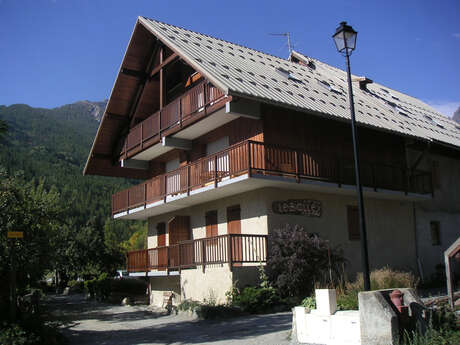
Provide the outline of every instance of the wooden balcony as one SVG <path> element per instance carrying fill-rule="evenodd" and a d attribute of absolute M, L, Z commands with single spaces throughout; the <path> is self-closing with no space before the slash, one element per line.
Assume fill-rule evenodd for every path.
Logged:
<path fill-rule="evenodd" d="M 132 157 L 160 141 L 162 136 L 170 135 L 199 120 L 215 110 L 223 106 L 225 98 L 223 93 L 209 83 L 204 81 L 189 90 L 184 94 L 165 106 L 164 108 L 145 119 L 130 130 L 126 138 L 124 145 L 120 154 L 120 158 L 125 159 Z"/>
<path fill-rule="evenodd" d="M 355 178 L 352 160 L 345 160 L 335 155 L 321 152 L 298 150 L 265 143 L 250 141 L 246 141 L 230 147 L 220 152 L 206 157 L 168 173 L 157 176 L 143 183 L 117 193 L 112 196 L 112 215 L 159 201 L 166 201 L 167 197 L 182 194 L 190 195 L 192 191 L 210 185 L 217 187 L 219 182 L 246 174 L 250 177 L 272 177 L 289 179 L 299 183 L 306 180 L 319 181 L 334 183 L 338 186 L 355 184 Z M 400 167 L 382 164 L 361 162 L 361 178 L 363 186 L 378 190 L 388 190 L 419 194 L 432 194 L 432 189 L 431 173 L 417 170 L 410 170 Z"/>
<path fill-rule="evenodd" d="M 173 245 L 129 252 L 127 256 L 127 272 L 146 272 L 154 270 L 160 271 L 167 270 L 178 270 L 194 268 L 201 265 L 203 270 L 205 270 L 206 265 L 219 265 L 228 264 L 231 270 L 235 264 L 254 263 L 259 263 L 266 262 L 267 254 L 267 235 L 228 234 L 219 236 L 199 239 L 181 242 Z"/>

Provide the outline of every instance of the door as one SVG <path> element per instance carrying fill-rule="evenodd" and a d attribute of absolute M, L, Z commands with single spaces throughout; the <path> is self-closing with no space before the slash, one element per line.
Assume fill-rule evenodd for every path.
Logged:
<path fill-rule="evenodd" d="M 169 266 L 173 268 L 178 267 L 182 264 L 192 263 L 190 261 L 194 258 L 189 258 L 187 254 L 185 257 L 181 257 L 178 243 L 183 241 L 187 241 L 191 239 L 190 228 L 190 216 L 176 216 L 168 222 L 169 240 L 169 251 L 170 261 Z"/>
<path fill-rule="evenodd" d="M 235 205 L 227 208 L 227 230 L 228 234 L 232 235 L 236 235 L 241 234 L 241 214 L 240 205 Z M 242 250 L 243 252 L 242 243 L 242 238 L 237 236 L 230 236 L 229 239 L 232 245 L 232 261 L 237 263 L 233 266 L 240 266 L 243 259 Z"/>

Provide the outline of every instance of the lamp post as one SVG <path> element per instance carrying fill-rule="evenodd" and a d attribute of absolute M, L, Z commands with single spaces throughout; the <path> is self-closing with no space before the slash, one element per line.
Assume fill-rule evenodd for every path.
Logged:
<path fill-rule="evenodd" d="M 360 168 L 359 161 L 358 138 L 355 120 L 355 114 L 352 87 L 349 57 L 356 46 L 356 42 L 357 32 L 345 22 L 341 22 L 334 35 L 332 36 L 339 52 L 345 55 L 347 68 L 348 91 L 351 117 L 352 133 L 354 160 L 354 164 L 356 180 L 356 188 L 358 196 L 358 206 L 360 230 L 361 253 L 364 287 L 364 291 L 370 291 L 370 285 L 367 239 L 366 231 L 364 205 L 361 182 L 360 181 Z"/>

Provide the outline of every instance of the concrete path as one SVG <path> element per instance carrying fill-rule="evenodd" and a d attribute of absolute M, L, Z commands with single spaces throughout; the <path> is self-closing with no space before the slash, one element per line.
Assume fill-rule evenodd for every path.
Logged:
<path fill-rule="evenodd" d="M 119 306 L 85 301 L 82 295 L 74 295 L 72 296 L 55 296 L 50 298 L 48 306 L 58 320 L 62 322 L 63 333 L 67 336 L 71 344 L 88 345 L 92 344 L 103 345 L 192 344 L 212 344 L 227 345 L 231 344 L 264 345 L 279 345 L 290 344 L 290 334 L 292 313 L 282 313 L 244 317 L 215 321 L 207 321 L 196 320 L 186 315 L 165 315 L 164 313 L 151 311 L 147 306 Z"/>

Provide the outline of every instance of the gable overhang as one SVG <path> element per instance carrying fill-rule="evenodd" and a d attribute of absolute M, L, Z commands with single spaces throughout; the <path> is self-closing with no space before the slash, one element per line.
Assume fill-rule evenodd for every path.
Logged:
<path fill-rule="evenodd" d="M 118 156 L 120 145 L 120 139 L 126 135 L 129 130 L 133 108 L 140 93 L 139 89 L 144 87 L 146 78 L 155 73 L 155 67 L 152 71 L 147 68 L 153 57 L 155 47 L 158 43 L 170 49 L 173 53 L 170 58 L 165 60 L 164 64 L 177 59 L 181 60 L 193 68 L 223 92 L 228 95 L 228 89 L 208 71 L 195 62 L 193 58 L 168 42 L 162 34 L 150 26 L 144 18 L 138 17 L 132 33 L 109 98 L 105 111 L 103 115 L 83 171 L 83 175 L 96 175 L 120 177 L 139 179 L 147 179 L 151 177 L 147 170 L 122 166 Z"/>

